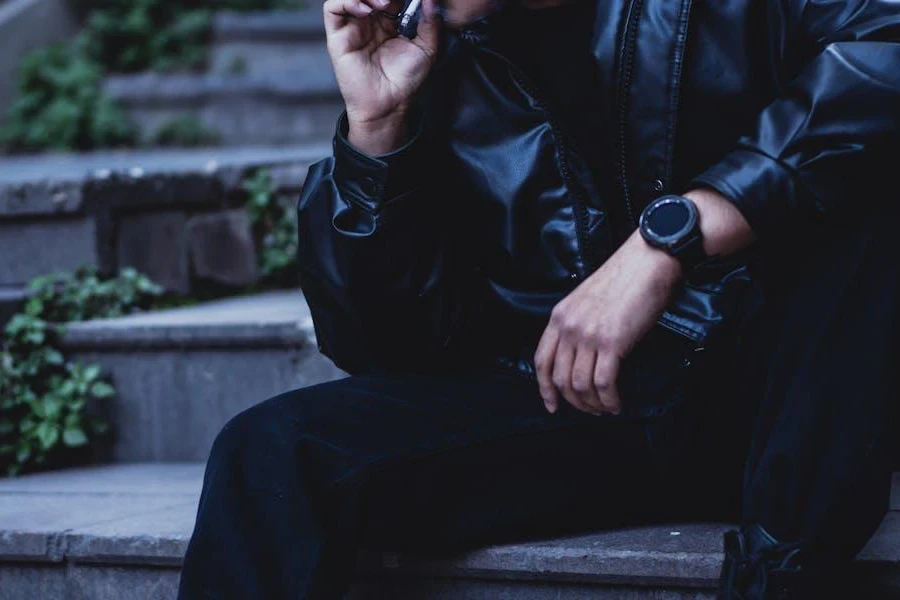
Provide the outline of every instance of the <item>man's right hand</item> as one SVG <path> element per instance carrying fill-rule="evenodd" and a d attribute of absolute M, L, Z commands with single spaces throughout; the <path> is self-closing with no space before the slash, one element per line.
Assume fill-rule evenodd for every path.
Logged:
<path fill-rule="evenodd" d="M 436 0 L 423 0 L 423 9 L 416 38 L 412 40 L 397 36 L 394 22 L 375 11 L 398 12 L 398 5 L 387 0 L 327 0 L 324 4 L 324 12 L 328 49 L 341 93 L 345 102 L 349 126 L 349 141 L 361 151 L 374 155 L 390 152 L 403 144 L 407 137 L 406 120 L 412 97 L 425 81 L 437 54 L 440 27 L 436 14 Z"/>

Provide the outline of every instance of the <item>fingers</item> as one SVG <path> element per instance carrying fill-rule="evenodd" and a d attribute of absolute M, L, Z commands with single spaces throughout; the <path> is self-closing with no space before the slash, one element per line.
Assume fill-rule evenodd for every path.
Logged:
<path fill-rule="evenodd" d="M 567 402 L 579 410 L 590 413 L 590 409 L 584 404 L 579 396 L 574 390 L 572 386 L 572 371 L 576 353 L 574 347 L 563 338 L 559 342 L 554 362 L 552 380 L 554 386 Z"/>
<path fill-rule="evenodd" d="M 417 28 L 417 35 L 412 41 L 429 56 L 435 56 L 437 52 L 439 42 L 441 26 L 440 18 L 437 8 L 437 0 L 423 0 L 422 15 Z"/>
<path fill-rule="evenodd" d="M 333 31 L 343 26 L 347 21 L 349 17 L 363 18 L 368 16 L 372 13 L 376 6 L 376 2 L 381 2 L 381 0 L 369 0 L 369 2 L 362 0 L 326 0 L 323 5 L 323 12 L 327 31 Z"/>
<path fill-rule="evenodd" d="M 616 384 L 621 361 L 617 355 L 607 352 L 599 352 L 597 358 L 593 374 L 593 384 L 604 410 L 617 415 L 620 413 L 622 404 L 620 394 Z"/>
<path fill-rule="evenodd" d="M 557 391 L 552 382 L 552 376 L 555 356 L 559 339 L 558 330 L 549 326 L 545 331 L 538 345 L 534 359 L 540 394 L 549 413 L 555 413 L 558 408 L 559 397 Z"/>
<path fill-rule="evenodd" d="M 597 349 L 582 344 L 577 350 L 571 373 L 571 385 L 574 393 L 586 412 L 597 415 L 603 414 L 606 410 L 601 402 L 594 384 L 595 367 L 597 362 Z"/>

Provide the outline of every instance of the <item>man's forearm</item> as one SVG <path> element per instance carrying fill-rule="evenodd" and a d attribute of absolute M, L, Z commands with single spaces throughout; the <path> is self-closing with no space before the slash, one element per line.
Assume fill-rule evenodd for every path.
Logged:
<path fill-rule="evenodd" d="M 755 240 L 755 235 L 747 221 L 733 203 L 716 191 L 708 188 L 703 188 L 690 191 L 685 196 L 693 201 L 697 206 L 700 216 L 700 225 L 704 240 L 704 251 L 711 256 L 726 256 L 734 253 L 752 244 Z"/>

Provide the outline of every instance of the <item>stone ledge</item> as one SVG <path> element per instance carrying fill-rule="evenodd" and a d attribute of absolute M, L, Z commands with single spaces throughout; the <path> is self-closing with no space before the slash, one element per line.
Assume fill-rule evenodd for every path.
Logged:
<path fill-rule="evenodd" d="M 251 348 L 299 348 L 316 345 L 312 320 L 300 291 L 277 291 L 258 295 L 226 299 L 190 307 L 138 314 L 114 319 L 90 321 L 68 325 L 62 340 L 63 347 L 70 351 L 90 351 L 168 349 L 216 349 L 233 350 Z"/>
<path fill-rule="evenodd" d="M 221 11 L 216 14 L 213 25 L 213 43 L 254 41 L 268 44 L 270 43 L 316 41 L 325 42 L 325 33 L 322 12 L 318 10 L 300 10 L 298 11 L 271 11 L 244 13 L 228 11 Z"/>
<path fill-rule="evenodd" d="M 220 102 L 230 99 L 245 99 L 250 97 L 294 105 L 308 104 L 325 101 L 330 102 L 340 101 L 341 97 L 333 73 L 325 69 L 306 72 L 301 76 L 297 74 L 286 74 L 251 76 L 208 74 L 177 74 L 173 75 L 150 73 L 109 77 L 104 84 L 105 92 L 122 105 L 132 107 L 163 104 L 185 106 L 198 106 L 214 98 Z"/>
<path fill-rule="evenodd" d="M 308 165 L 331 153 L 330 145 L 324 144 L 278 147 L 214 148 L 182 150 L 123 151 L 69 154 L 21 155 L 4 157 L 0 164 L 0 219 L 83 213 L 91 194 L 113 189 L 123 204 L 131 206 L 145 204 L 183 204 L 218 202 L 224 201 L 223 190 L 234 190 L 247 170 L 264 166 L 286 167 L 294 165 L 293 174 L 303 174 Z"/>

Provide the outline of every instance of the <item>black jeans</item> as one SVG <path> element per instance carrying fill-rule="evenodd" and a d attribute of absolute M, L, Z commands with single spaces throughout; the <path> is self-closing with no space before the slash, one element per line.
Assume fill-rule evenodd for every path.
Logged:
<path fill-rule="evenodd" d="M 513 375 L 474 372 L 452 376 L 406 374 L 351 378 L 280 395 L 239 415 L 224 428 L 211 452 L 195 529 L 184 564 L 179 598 L 338 598 L 350 580 L 357 547 L 425 553 L 444 552 L 486 544 L 671 519 L 730 519 L 760 523 L 784 541 L 801 541 L 811 561 L 833 562 L 851 559 L 876 528 L 886 509 L 889 491 L 889 438 L 896 396 L 894 363 L 897 326 L 898 266 L 887 220 L 871 215 L 845 224 L 840 237 L 814 243 L 767 272 L 764 308 L 744 331 L 734 369 L 715 368 L 716 376 L 663 416 L 643 421 L 589 416 L 564 406 L 556 416 L 545 413 L 534 383 Z"/>

